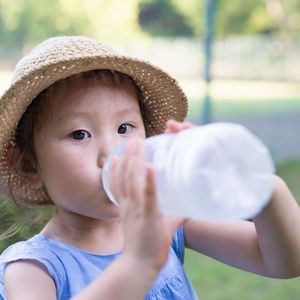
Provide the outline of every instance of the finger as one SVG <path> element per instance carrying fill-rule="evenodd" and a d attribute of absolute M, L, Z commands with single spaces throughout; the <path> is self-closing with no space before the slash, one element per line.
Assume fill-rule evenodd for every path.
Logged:
<path fill-rule="evenodd" d="M 126 187 L 126 183 L 128 178 L 127 174 L 127 170 L 130 163 L 130 159 L 131 155 L 135 150 L 135 141 L 131 139 L 126 145 L 123 151 L 120 155 L 113 157 L 110 168 L 110 187 L 113 194 L 116 200 L 120 203 L 124 201 L 127 197 Z"/>
<path fill-rule="evenodd" d="M 173 133 L 178 131 L 179 126 L 179 122 L 176 121 L 172 119 L 171 119 L 166 122 L 166 126 L 165 133 Z"/>
<path fill-rule="evenodd" d="M 189 128 L 195 127 L 195 125 L 190 122 L 186 121 L 182 122 L 177 122 L 179 121 L 173 120 L 172 119 L 167 121 L 166 126 L 165 133 L 176 133 L 182 130 Z"/>
<path fill-rule="evenodd" d="M 126 183 L 125 188 L 127 197 L 131 199 L 129 200 L 136 205 L 139 200 L 143 197 L 143 193 L 145 182 L 145 174 L 144 151 L 144 144 L 142 140 L 135 140 L 135 146 L 134 151 L 126 153 L 128 154 L 127 159 L 128 159 L 126 173 Z"/>
<path fill-rule="evenodd" d="M 160 210 L 159 205 L 157 201 L 157 193 L 155 175 L 154 169 L 149 163 L 146 167 L 145 189 L 145 211 L 149 213 L 153 212 L 160 213 Z"/>

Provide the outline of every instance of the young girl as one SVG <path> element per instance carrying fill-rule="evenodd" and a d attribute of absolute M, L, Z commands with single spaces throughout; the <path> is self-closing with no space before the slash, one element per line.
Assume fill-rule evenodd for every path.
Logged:
<path fill-rule="evenodd" d="M 177 84 L 168 74 L 148 63 L 119 55 L 103 45 L 84 37 L 62 37 L 49 39 L 37 47 L 18 64 L 12 85 L 2 97 L 0 104 L 0 187 L 3 194 L 11 198 L 18 204 L 55 204 L 56 212 L 41 232 L 27 241 L 12 245 L 2 254 L 0 262 L 0 299 L 100 299 L 197 299 L 183 268 L 184 246 L 236 267 L 267 276 L 286 278 L 300 275 L 300 225 L 299 208 L 284 182 L 276 176 L 271 202 L 252 222 L 242 221 L 223 223 L 162 217 L 157 206 L 154 169 L 143 162 L 143 138 L 166 131 L 175 133 L 193 125 L 183 122 L 187 111 L 187 99 Z M 113 194 L 121 204 L 120 208 L 111 203 L 104 191 L 101 182 L 101 174 L 104 160 L 113 148 L 124 141 L 129 141 L 125 153 L 113 161 L 110 176 Z"/>

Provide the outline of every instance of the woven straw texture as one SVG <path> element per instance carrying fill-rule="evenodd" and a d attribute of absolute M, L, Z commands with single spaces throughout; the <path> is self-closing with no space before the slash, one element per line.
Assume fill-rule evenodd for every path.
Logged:
<path fill-rule="evenodd" d="M 39 93 L 57 81 L 75 74 L 97 69 L 110 69 L 130 75 L 141 92 L 145 106 L 149 114 L 150 124 L 147 124 L 149 136 L 163 132 L 167 120 L 172 118 L 182 122 L 187 115 L 187 99 L 183 92 L 174 79 L 162 70 L 147 62 L 133 58 L 119 55 L 112 49 L 86 37 L 78 36 L 70 37 L 57 37 L 48 39 L 35 48 L 17 64 L 11 86 L 0 99 L 0 193 L 15 200 L 20 204 L 32 205 L 41 204 L 51 204 L 50 200 L 43 189 L 34 190 L 15 172 L 9 169 L 7 162 L 7 149 L 14 144 L 14 136 L 17 125 L 26 108 Z"/>

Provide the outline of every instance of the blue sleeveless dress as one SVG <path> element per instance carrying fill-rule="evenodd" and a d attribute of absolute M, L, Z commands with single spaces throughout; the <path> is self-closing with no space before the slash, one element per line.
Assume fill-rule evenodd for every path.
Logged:
<path fill-rule="evenodd" d="M 22 259 L 34 259 L 44 265 L 55 282 L 57 298 L 61 300 L 69 299 L 77 294 L 100 275 L 110 264 L 114 260 L 119 257 L 122 253 L 117 253 L 105 255 L 94 254 L 80 249 L 76 247 L 54 240 L 42 235 L 35 235 L 31 239 L 12 245 L 5 250 L 0 257 L 0 300 L 6 300 L 5 292 L 3 282 L 3 274 L 6 263 Z M 184 252 L 184 239 L 183 228 L 179 228 L 175 234 L 169 252 L 169 259 L 150 289 L 145 296 L 144 300 L 194 300 L 198 299 L 183 268 Z M 135 273 L 139 270 L 131 270 Z"/>

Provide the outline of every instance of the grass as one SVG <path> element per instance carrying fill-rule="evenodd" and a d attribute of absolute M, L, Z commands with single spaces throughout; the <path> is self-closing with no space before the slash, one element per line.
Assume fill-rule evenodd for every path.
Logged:
<path fill-rule="evenodd" d="M 298 300 L 300 296 L 300 278 L 285 280 L 273 279 L 267 278 L 232 268 L 209 258 L 188 250 L 186 253 L 186 257 L 185 268 L 200 299 L 211 300 L 241 300 L 239 299 L 248 300 L 281 300 L 285 299 L 294 300 Z"/>
<path fill-rule="evenodd" d="M 200 255 L 190 250 L 186 250 L 185 268 L 200 299 L 211 300 L 241 300 L 284 300 L 282 299 L 296 300 L 300 299 L 300 278 L 286 280 L 272 279 L 253 274 L 236 269 L 223 264 L 202 255 Z M 278 173 L 288 184 L 295 197 L 299 202 L 300 196 L 299 178 L 300 176 L 300 158 L 278 167 Z"/>

